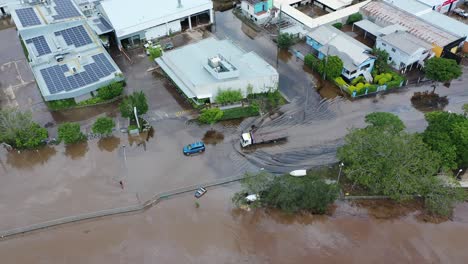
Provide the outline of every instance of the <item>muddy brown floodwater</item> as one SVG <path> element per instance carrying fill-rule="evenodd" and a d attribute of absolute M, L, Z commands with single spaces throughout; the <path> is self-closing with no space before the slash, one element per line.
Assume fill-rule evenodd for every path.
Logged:
<path fill-rule="evenodd" d="M 468 204 L 461 205 L 456 211 L 454 221 L 437 224 L 431 224 L 418 221 L 416 217 L 417 211 L 397 209 L 394 213 L 391 207 L 377 213 L 378 218 L 373 216 L 375 208 L 339 202 L 332 216 L 289 215 L 272 210 L 256 210 L 246 211 L 233 208 L 230 199 L 238 184 L 210 190 L 199 201 L 200 207 L 196 208 L 194 202 L 195 198 L 190 194 L 168 200 L 141 214 L 107 218 L 97 221 L 70 225 L 0 242 L 0 254 L 3 263 L 25 264 L 30 263 L 100 263 L 313 263 L 466 263 L 468 253 L 465 248 L 468 235 L 468 215 L 458 215 L 457 211 L 466 211 Z"/>

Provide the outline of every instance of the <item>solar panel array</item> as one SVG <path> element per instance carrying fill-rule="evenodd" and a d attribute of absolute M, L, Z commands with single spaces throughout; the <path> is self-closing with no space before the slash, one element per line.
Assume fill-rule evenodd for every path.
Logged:
<path fill-rule="evenodd" d="M 39 19 L 34 11 L 32 7 L 27 7 L 29 8 L 24 8 L 15 10 L 16 13 L 23 27 L 27 27 L 36 25 L 40 25 L 41 23 Z"/>
<path fill-rule="evenodd" d="M 59 20 L 57 19 L 62 19 L 76 17 L 81 16 L 79 12 L 75 7 L 70 0 L 55 0 L 56 7 L 54 8 L 58 14 L 53 16 L 54 19 Z"/>
<path fill-rule="evenodd" d="M 74 74 L 66 77 L 64 73 L 69 71 L 68 65 L 56 65 L 40 70 L 42 76 L 51 94 L 58 93 L 64 91 L 70 91 L 96 82 L 100 79 L 113 73 L 115 69 L 104 54 L 100 53 L 92 56 L 95 62 L 84 66 L 85 71 Z"/>
<path fill-rule="evenodd" d="M 43 36 L 40 36 L 36 37 L 26 40 L 26 43 L 31 44 L 29 43 L 33 43 L 37 51 L 39 56 L 40 56 L 51 53 L 51 50 L 49 46 L 46 41 L 45 37 Z"/>
<path fill-rule="evenodd" d="M 74 45 L 75 47 L 79 47 L 92 43 L 92 41 L 85 28 L 81 25 L 78 26 L 69 28 L 56 32 L 55 31 L 55 36 L 62 35 L 67 45 Z"/>
<path fill-rule="evenodd" d="M 112 26 L 103 18 L 101 17 L 98 19 L 93 20 L 96 24 L 99 29 L 103 32 L 113 31 L 111 30 L 113 30 Z"/>

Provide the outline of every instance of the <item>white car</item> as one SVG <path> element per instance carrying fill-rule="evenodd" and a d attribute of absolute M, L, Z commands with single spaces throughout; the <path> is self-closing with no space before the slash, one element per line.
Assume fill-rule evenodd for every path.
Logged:
<path fill-rule="evenodd" d="M 453 12 L 459 16 L 464 17 L 462 18 L 467 18 L 468 16 L 468 12 L 467 12 L 464 10 L 460 8 L 456 8 L 451 12 Z"/>

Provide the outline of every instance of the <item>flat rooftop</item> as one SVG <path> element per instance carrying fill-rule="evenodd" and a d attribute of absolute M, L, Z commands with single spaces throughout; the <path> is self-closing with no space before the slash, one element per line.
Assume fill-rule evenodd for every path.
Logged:
<path fill-rule="evenodd" d="M 18 30 L 28 52 L 29 62 L 39 88 L 46 101 L 75 97 L 91 92 L 117 77 L 121 72 L 106 50 L 102 46 L 100 41 L 86 22 L 85 18 L 81 15 L 72 19 L 56 18 L 54 23 L 49 23 L 41 16 L 35 17 L 34 15 L 41 14 L 40 10 L 51 7 L 42 4 L 33 6 L 25 4 L 20 6 L 16 6 L 11 15 L 17 24 L 21 24 Z M 25 11 L 32 16 L 27 18 L 23 16 Z M 59 2 L 64 0 L 54 0 Z"/>
<path fill-rule="evenodd" d="M 408 32 L 429 43 L 434 43 L 441 47 L 443 47 L 459 39 L 459 37 L 450 33 L 445 30 L 435 26 L 410 13 L 384 2 L 378 1 L 373 1 L 360 8 L 361 12 L 373 22 L 383 27 L 391 25 L 398 24 L 408 29 Z"/>
<path fill-rule="evenodd" d="M 181 0 L 182 6 L 179 6 L 179 0 L 134 0 L 130 1 L 126 0 L 106 0 L 101 2 L 101 8 L 104 14 L 109 20 L 110 23 L 115 30 L 118 37 L 126 36 L 138 32 L 169 22 L 176 20 L 213 8 L 212 0 Z"/>
<path fill-rule="evenodd" d="M 183 91 L 189 96 L 195 97 L 202 96 L 210 96 L 213 85 L 234 80 L 249 80 L 264 77 L 277 76 L 278 74 L 275 68 L 269 64 L 254 52 L 246 52 L 229 40 L 219 40 L 215 38 L 207 38 L 196 43 L 185 46 L 166 53 L 156 61 L 173 80 L 180 80 L 182 85 L 178 84 L 181 89 L 188 89 L 188 91 Z M 230 79 L 216 78 L 206 68 L 206 63 L 209 58 L 218 57 L 220 54 L 228 63 L 234 67 L 235 74 Z"/>

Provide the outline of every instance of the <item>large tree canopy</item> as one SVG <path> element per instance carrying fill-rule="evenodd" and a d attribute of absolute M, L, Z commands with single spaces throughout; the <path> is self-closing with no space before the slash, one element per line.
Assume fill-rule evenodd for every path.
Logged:
<path fill-rule="evenodd" d="M 460 65 L 458 65 L 456 61 L 452 59 L 441 58 L 437 57 L 432 57 L 434 58 L 429 59 L 425 64 L 424 70 L 427 78 L 437 82 L 446 82 L 461 76 L 462 72 Z"/>
<path fill-rule="evenodd" d="M 31 112 L 23 112 L 16 109 L 4 109 L 0 111 L 0 142 L 4 142 L 8 144 L 12 145 L 18 148 L 34 148 L 42 144 L 43 140 L 47 138 L 48 134 L 46 129 L 40 126 L 32 120 L 32 116 Z"/>
<path fill-rule="evenodd" d="M 428 123 L 428 126 L 423 134 L 424 141 L 430 146 L 432 150 L 437 152 L 440 154 L 442 161 L 442 166 L 446 169 L 455 169 L 459 167 L 468 167 L 468 119 L 466 116 L 459 114 L 439 111 L 426 113 L 425 117 Z"/>
<path fill-rule="evenodd" d="M 387 195 L 396 200 L 402 200 L 406 198 L 410 195 L 419 194 L 422 181 L 426 178 L 434 176 L 438 171 L 439 167 L 439 159 L 437 154 L 433 152 L 425 145 L 420 136 L 409 134 L 404 132 L 396 133 L 392 130 L 381 127 L 370 126 L 366 128 L 353 130 L 345 138 L 345 145 L 338 150 L 338 156 L 345 164 L 344 170 L 348 178 L 362 186 L 367 187 L 372 193 Z"/>
<path fill-rule="evenodd" d="M 404 123 L 395 115 L 391 113 L 385 112 L 373 112 L 375 113 L 368 114 L 365 118 L 365 122 L 369 124 L 370 125 L 377 127 L 383 127 L 392 131 L 397 132 L 404 131 L 405 127 Z"/>
<path fill-rule="evenodd" d="M 123 99 L 123 100 L 119 107 L 122 115 L 124 117 L 132 119 L 135 119 L 134 112 L 134 107 L 138 108 L 137 109 L 137 114 L 140 115 L 144 114 L 148 111 L 148 107 L 146 95 L 142 92 L 141 91 L 139 92 L 134 92 L 130 95 Z"/>

